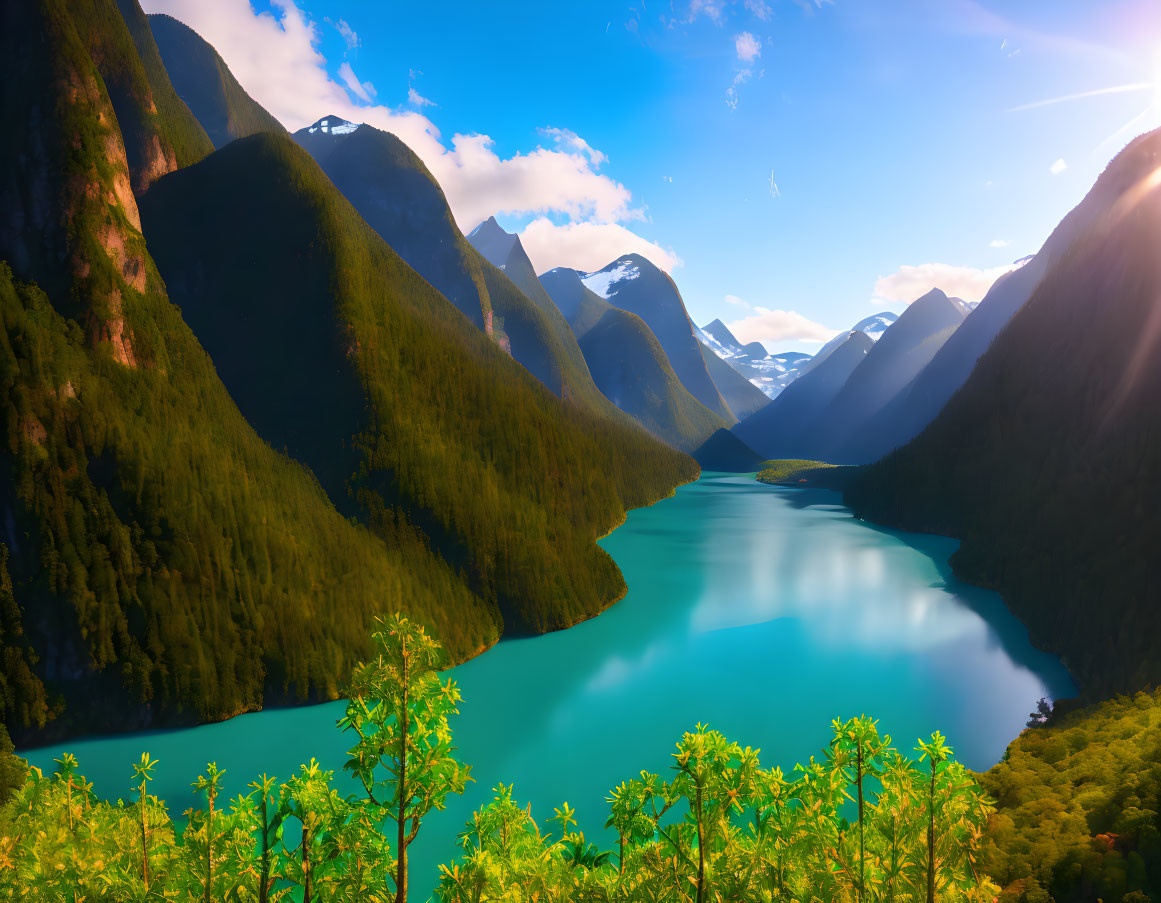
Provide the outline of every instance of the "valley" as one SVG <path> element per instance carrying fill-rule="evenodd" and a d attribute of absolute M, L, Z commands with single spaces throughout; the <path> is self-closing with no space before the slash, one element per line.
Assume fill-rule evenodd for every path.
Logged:
<path fill-rule="evenodd" d="M 80 900 L 407 901 L 466 902 L 505 886 L 521 903 L 560 898 L 693 901 L 833 899 L 842 903 L 1154 903 L 1161 898 L 1161 804 L 1155 786 L 1161 735 L 1161 264 L 1161 127 L 1133 136 L 1139 115 L 1096 149 L 1107 167 L 1058 204 L 1027 257 L 972 233 L 987 267 L 926 263 L 881 272 L 869 297 L 828 302 L 827 313 L 789 307 L 883 258 L 895 213 L 842 237 L 761 164 L 761 217 L 749 188 L 733 196 L 739 222 L 694 220 L 718 268 L 683 259 L 652 230 L 674 212 L 668 193 L 651 204 L 606 172 L 610 158 L 567 127 L 536 123 L 537 147 L 516 150 L 477 129 L 522 114 L 521 103 L 482 105 L 471 114 L 418 93 L 422 69 L 407 70 L 407 106 L 389 107 L 354 72 L 360 41 L 348 22 L 286 4 L 183 8 L 217 37 L 184 23 L 177 0 L 29 0 L 0 10 L 0 86 L 7 125 L 0 153 L 0 891 Z M 745 30 L 729 39 L 728 115 L 764 83 L 763 35 Z M 782 23 L 766 3 L 692 5 L 661 30 L 680 34 L 745 18 Z M 1011 106 L 1005 116 L 1149 89 L 1161 123 L 1161 65 L 1154 80 Z M 983 180 L 958 200 L 964 210 L 1001 195 L 1013 222 L 1037 188 Z M 846 162 L 814 181 L 813 191 L 854 212 L 869 207 L 881 173 L 836 201 Z M 696 162 L 697 183 L 710 210 L 742 171 Z M 685 191 L 667 168 L 683 137 L 646 167 L 656 189 Z M 1072 154 L 1045 167 L 1042 180 L 1082 179 Z M 625 112 L 580 110 L 615 140 Z M 816 871 L 792 894 L 783 853 Z M 933 205 L 928 228 L 951 242 L 946 211 Z M 640 37 L 640 18 L 622 34 L 600 21 L 609 44 Z M 806 18 L 848 14 L 819 2 L 797 4 Z M 353 723 L 381 729 L 351 754 Z M 809 222 L 823 251 L 804 250 L 798 224 Z M 441 103 L 466 129 L 440 133 Z M 219 28 L 227 9 L 254 39 Z M 289 39 L 301 42 L 294 58 L 265 53 Z M 514 852 L 507 835 L 509 817 L 527 829 Z M 763 293 L 732 294 L 760 271 Z M 331 885 L 311 884 L 311 850 Z M 863 779 L 879 782 L 866 820 Z M 168 851 L 149 866 L 151 831 Z M 250 809 L 259 773 L 263 826 Z M 813 153 L 844 145 L 801 137 Z"/>

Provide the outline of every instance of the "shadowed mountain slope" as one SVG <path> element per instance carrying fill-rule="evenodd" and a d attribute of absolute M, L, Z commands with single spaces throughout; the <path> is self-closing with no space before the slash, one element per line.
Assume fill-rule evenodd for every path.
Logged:
<path fill-rule="evenodd" d="M 660 343 L 675 373 L 692 395 L 713 412 L 732 425 L 737 419 L 710 377 L 700 350 L 701 344 L 696 337 L 696 327 L 689 318 L 682 299 L 672 278 L 641 255 L 629 254 L 609 264 L 601 270 L 582 275 L 582 280 L 589 289 L 613 305 L 637 315 L 648 325 Z"/>
<path fill-rule="evenodd" d="M 862 330 L 853 330 L 836 338 L 803 368 L 798 378 L 768 405 L 734 427 L 733 432 L 744 442 L 766 459 L 781 458 L 810 458 L 803 449 L 811 443 L 810 433 L 816 418 L 838 395 L 854 371 L 863 361 L 874 344 L 873 340 Z"/>
<path fill-rule="evenodd" d="M 560 268 L 541 274 L 540 281 L 575 333 L 591 374 L 603 394 L 657 437 L 680 449 L 689 451 L 699 446 L 715 431 L 725 425 L 723 420 L 711 412 L 688 392 L 677 377 L 655 336 L 640 317 L 615 307 L 586 288 L 575 270 Z"/>
<path fill-rule="evenodd" d="M 1073 232 L 1067 250 L 1053 257 L 1034 291 L 979 360 L 972 375 L 933 422 L 916 439 L 867 470 L 849 487 L 847 501 L 859 515 L 908 529 L 945 533 L 963 540 L 952 562 L 959 576 L 1001 591 L 1009 607 L 1028 625 L 1034 641 L 1062 655 L 1089 698 L 1161 684 L 1161 662 L 1155 650 L 1161 622 L 1157 588 L 1161 583 L 1161 385 L 1161 268 L 1156 250 L 1161 244 L 1161 131 L 1136 140 L 1112 162 L 1088 198 L 1120 196 L 1100 214 L 1084 222 L 1071 215 L 1053 236 Z"/>
<path fill-rule="evenodd" d="M 868 453 L 864 433 L 879 426 L 877 421 L 885 416 L 884 410 L 916 377 L 964 322 L 972 310 L 959 299 L 951 298 L 938 289 L 934 289 L 909 305 L 900 316 L 885 329 L 841 391 L 826 409 L 819 413 L 809 436 L 808 456 L 836 463 L 866 463 Z"/>
<path fill-rule="evenodd" d="M 708 372 L 715 386 L 737 418 L 744 419 L 770 403 L 770 398 L 750 382 L 748 378 L 740 373 L 729 363 L 718 356 L 713 350 L 702 344 L 700 350 Z"/>
<path fill-rule="evenodd" d="M 165 68 L 176 92 L 197 119 L 216 149 L 237 138 L 264 131 L 285 132 L 285 128 L 245 92 L 215 49 L 192 29 L 176 19 L 164 14 L 150 14 L 148 23 Z"/>
<path fill-rule="evenodd" d="M 328 116 L 294 135 L 358 212 L 402 258 L 551 391 L 581 407 L 627 426 L 634 424 L 600 393 L 587 369 L 584 358 L 567 323 L 532 275 L 537 297 L 530 297 L 511 279 L 476 250 L 459 231 L 441 188 L 419 158 L 393 134 Z"/>

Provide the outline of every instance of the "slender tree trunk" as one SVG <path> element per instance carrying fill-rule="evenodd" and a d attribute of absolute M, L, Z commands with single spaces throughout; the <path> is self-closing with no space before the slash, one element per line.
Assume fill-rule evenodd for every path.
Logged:
<path fill-rule="evenodd" d="M 206 870 L 206 883 L 204 893 L 204 903 L 212 903 L 212 882 L 213 878 L 212 867 L 213 830 L 214 810 L 214 792 L 212 786 L 208 793 L 208 812 L 206 841 L 207 845 Z"/>
<path fill-rule="evenodd" d="M 859 855 L 859 876 L 858 899 L 860 903 L 864 900 L 865 890 L 865 855 L 864 822 L 863 766 L 863 750 L 860 742 L 857 748 L 857 786 L 860 854 Z"/>
<path fill-rule="evenodd" d="M 143 880 L 144 890 L 148 893 L 149 883 L 148 850 L 147 843 L 147 798 L 145 790 L 146 785 L 143 780 L 140 797 L 141 813 L 141 827 L 143 862 Z"/>
<path fill-rule="evenodd" d="M 696 795 L 698 840 L 699 851 L 698 849 L 697 903 L 704 903 L 705 897 L 705 887 L 704 848 L 705 844 L 702 814 L 702 791 L 699 786 Z"/>
<path fill-rule="evenodd" d="M 269 838 L 268 803 L 265 790 L 263 788 L 262 811 L 262 845 L 261 868 L 259 888 L 259 903 L 267 903 L 269 888 Z"/>
<path fill-rule="evenodd" d="M 308 823 L 304 819 L 303 824 L 302 853 L 303 881 L 304 890 L 303 897 L 303 903 L 311 903 L 310 864 L 309 856 L 310 830 Z"/>
<path fill-rule="evenodd" d="M 402 699 L 401 728 L 400 777 L 399 792 L 397 848 L 398 852 L 397 871 L 397 888 L 396 903 L 407 903 L 407 872 L 405 827 L 408 796 L 407 789 L 407 755 L 409 720 L 409 679 L 408 656 L 405 639 L 401 649 L 403 668 L 402 680 L 403 692 Z"/>
<path fill-rule="evenodd" d="M 929 821 L 927 834 L 928 860 L 926 903 L 935 903 L 935 856 L 934 847 L 935 839 L 934 816 L 935 784 L 935 760 L 931 757 L 931 776 L 929 796 Z"/>

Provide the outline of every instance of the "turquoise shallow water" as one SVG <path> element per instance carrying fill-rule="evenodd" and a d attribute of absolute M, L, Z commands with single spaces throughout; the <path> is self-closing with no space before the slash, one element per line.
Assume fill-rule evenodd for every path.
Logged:
<path fill-rule="evenodd" d="M 997 595 L 954 581 L 946 563 L 956 544 L 951 540 L 875 529 L 853 519 L 834 493 L 763 486 L 747 476 L 707 474 L 666 501 L 630 513 L 624 525 L 600 543 L 620 565 L 630 589 L 627 597 L 602 615 L 566 631 L 532 639 L 509 640 L 453 671 L 465 698 L 454 727 L 461 758 L 472 766 L 477 782 L 445 812 L 429 818 L 412 850 L 412 887 L 421 894 L 435 886 L 437 863 L 453 858 L 455 834 L 497 782 L 511 783 L 542 821 L 565 799 L 578 810 L 581 827 L 599 842 L 607 791 L 643 768 L 664 773 L 680 733 L 702 720 L 745 745 L 761 748 L 763 762 L 788 767 L 826 744 L 831 717 L 872 713 L 901 749 L 911 750 L 916 737 L 941 729 L 966 765 L 981 770 L 996 762 L 1041 696 L 1062 697 L 1075 691 L 1059 661 L 1030 647 L 1024 627 L 1009 614 Z M 190 783 L 211 759 L 227 769 L 231 795 L 262 771 L 284 778 L 312 756 L 339 773 L 349 741 L 334 728 L 342 703 L 295 709 L 271 710 L 201 727 L 74 742 L 27 753 L 32 763 L 48 770 L 64 749 L 74 752 L 97 793 L 114 798 L 126 792 L 131 764 L 146 749 L 161 762 L 154 789 L 178 814 L 193 804 Z"/>

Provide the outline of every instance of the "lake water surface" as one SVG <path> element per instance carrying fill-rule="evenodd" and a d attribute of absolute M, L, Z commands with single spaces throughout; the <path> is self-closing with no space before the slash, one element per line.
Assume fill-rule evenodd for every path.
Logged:
<path fill-rule="evenodd" d="M 830 719 L 868 713 L 907 751 L 937 728 L 946 734 L 959 759 L 976 770 L 994 765 L 1041 696 L 1063 697 L 1075 691 L 1059 661 L 1032 648 L 1022 627 L 996 595 L 955 581 L 946 563 L 955 541 L 877 529 L 854 520 L 835 493 L 764 486 L 749 476 L 708 473 L 663 502 L 630 513 L 625 524 L 600 543 L 620 565 L 629 586 L 628 597 L 598 617 L 561 633 L 505 642 L 453 671 L 463 693 L 462 713 L 452 724 L 460 754 L 477 778 L 465 796 L 426 821 L 411 854 L 413 888 L 418 897 L 436 884 L 436 865 L 455 856 L 455 835 L 497 782 L 511 783 L 542 824 L 565 799 L 577 809 L 581 827 L 605 849 L 613 844 L 600 836 L 607 791 L 644 768 L 665 774 L 676 739 L 699 720 L 762 752 L 763 764 L 789 767 L 817 752 L 829 739 Z M 335 703 L 291 710 L 271 710 L 197 728 L 73 742 L 28 753 L 31 763 L 51 771 L 53 758 L 72 750 L 98 794 L 113 798 L 127 793 L 131 765 L 146 749 L 160 762 L 153 788 L 177 815 L 194 803 L 189 785 L 211 759 L 226 770 L 231 796 L 262 771 L 285 778 L 313 756 L 339 776 L 350 740 L 333 727 L 344 706 Z"/>

